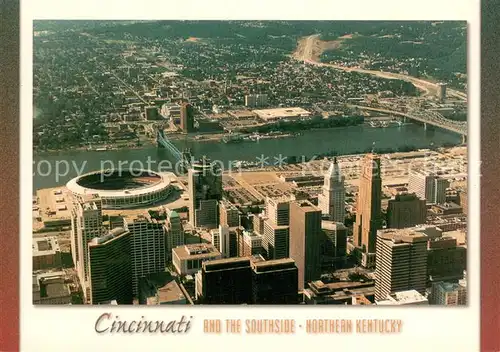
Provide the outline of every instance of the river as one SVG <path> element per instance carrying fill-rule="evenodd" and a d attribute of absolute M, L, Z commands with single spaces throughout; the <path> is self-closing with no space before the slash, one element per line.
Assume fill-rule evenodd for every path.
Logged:
<path fill-rule="evenodd" d="M 247 142 L 227 144 L 216 142 L 184 141 L 172 141 L 182 151 L 185 142 L 197 158 L 205 155 L 213 160 L 219 160 L 226 165 L 233 160 L 255 161 L 262 155 L 269 158 L 270 163 L 274 161 L 274 157 L 294 155 L 298 156 L 302 155 L 311 156 L 317 154 L 335 151 L 339 154 L 348 154 L 366 150 L 375 143 L 375 147 L 383 149 L 410 146 L 421 148 L 426 148 L 432 145 L 438 147 L 448 143 L 458 144 L 462 141 L 459 135 L 440 129 L 434 129 L 424 130 L 421 125 L 410 124 L 399 127 L 375 128 L 364 125 L 308 131 L 299 136 L 279 139 L 262 139 L 257 142 Z M 163 160 L 172 160 L 171 156 L 167 150 L 159 149 L 154 146 L 150 146 L 142 149 L 99 151 L 68 151 L 46 154 L 39 154 L 35 156 L 33 164 L 34 180 L 34 190 L 44 188 L 60 186 L 79 174 L 104 168 L 119 167 L 120 161 L 122 169 L 131 166 L 137 168 L 146 168 L 150 165 L 152 170 L 158 170 L 159 163 Z M 167 171 L 168 163 L 163 162 L 160 166 L 163 171 Z"/>

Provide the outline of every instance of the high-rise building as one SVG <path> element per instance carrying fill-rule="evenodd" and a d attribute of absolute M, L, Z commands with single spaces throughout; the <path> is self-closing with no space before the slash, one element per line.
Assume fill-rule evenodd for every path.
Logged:
<path fill-rule="evenodd" d="M 189 194 L 190 201 L 189 206 L 189 218 L 191 225 L 197 228 L 203 227 L 210 228 L 217 228 L 219 224 L 219 202 L 222 198 L 222 174 L 216 163 L 212 163 L 208 159 L 204 158 L 194 163 L 188 172 Z"/>
<path fill-rule="evenodd" d="M 467 305 L 467 290 L 465 286 L 459 283 L 437 282 L 432 284 L 431 292 L 430 297 L 430 303 L 433 305 L 449 305 L 453 306 L 458 305 Z"/>
<path fill-rule="evenodd" d="M 166 261 L 172 261 L 172 249 L 184 244 L 184 232 L 182 223 L 181 219 L 179 215 L 176 211 L 172 210 L 167 210 L 167 218 L 165 226 L 166 243 L 165 244 L 166 257 Z"/>
<path fill-rule="evenodd" d="M 467 249 L 462 246 L 457 246 L 457 240 L 449 235 L 432 239 L 429 240 L 427 250 L 427 264 L 428 280 L 431 282 L 437 282 L 441 281 L 456 282 L 464 277 L 464 272 L 466 268 Z"/>
<path fill-rule="evenodd" d="M 132 267 L 132 258 L 131 233 L 123 228 L 115 228 L 106 235 L 94 238 L 88 245 L 89 280 L 90 294 L 90 304 L 96 305 L 115 300 L 119 304 L 132 304 L 133 298 Z"/>
<path fill-rule="evenodd" d="M 264 221 L 268 219 L 263 212 L 259 214 L 255 214 L 253 217 L 253 230 L 257 233 L 261 235 L 265 234 L 264 233 Z"/>
<path fill-rule="evenodd" d="M 386 300 L 388 296 L 398 291 L 415 290 L 421 294 L 425 294 L 427 277 L 427 242 L 428 238 L 424 233 L 415 232 L 411 229 L 388 229 L 386 230 L 379 230 L 377 235 L 376 256 L 376 267 L 375 300 L 380 301 Z"/>
<path fill-rule="evenodd" d="M 441 82 L 437 84 L 437 95 L 438 99 L 440 102 L 444 102 L 446 100 L 446 96 L 447 84 Z"/>
<path fill-rule="evenodd" d="M 164 223 L 151 218 L 148 213 L 144 215 L 139 215 L 135 218 L 131 220 L 125 219 L 124 223 L 125 229 L 131 233 L 132 259 L 132 279 L 134 296 L 138 294 L 140 279 L 152 274 L 164 272 L 166 267 L 166 239 Z"/>
<path fill-rule="evenodd" d="M 237 227 L 231 227 L 224 225 L 219 225 L 219 229 L 213 229 L 210 231 L 212 239 L 212 243 L 217 249 L 222 254 L 223 258 L 237 257 L 239 252 L 238 247 L 238 236 L 237 232 L 242 230 Z"/>
<path fill-rule="evenodd" d="M 319 278 L 321 273 L 321 262 L 320 251 L 322 232 L 321 226 L 322 224 L 322 217 L 321 210 L 308 201 L 300 201 L 290 203 L 290 217 L 291 221 L 290 228 L 290 256 L 295 262 L 298 268 L 299 282 L 298 280 L 299 290 L 303 289 L 305 283 Z"/>
<path fill-rule="evenodd" d="M 250 258 L 229 258 L 224 259 L 209 261 L 202 264 L 201 272 L 197 275 L 201 276 L 201 280 L 197 280 L 198 285 L 202 285 L 196 289 L 198 298 L 202 304 L 252 304 L 252 271 Z"/>
<path fill-rule="evenodd" d="M 467 215 L 468 209 L 468 204 L 467 189 L 464 189 L 459 191 L 459 202 L 464 214 Z"/>
<path fill-rule="evenodd" d="M 180 118 L 180 126 L 182 131 L 186 133 L 189 133 L 194 131 L 194 110 L 191 104 L 185 102 L 181 105 Z"/>
<path fill-rule="evenodd" d="M 274 198 L 266 198 L 266 216 L 275 224 L 279 226 L 285 226 L 289 225 L 290 217 L 290 199 L 288 198 L 272 199 Z"/>
<path fill-rule="evenodd" d="M 72 212 L 72 230 L 71 247 L 73 259 L 77 272 L 85 297 L 88 298 L 88 248 L 87 244 L 95 237 L 100 237 L 103 233 L 102 206 L 102 202 L 98 195 L 94 194 L 90 194 L 83 197 L 74 197 L 74 206 Z"/>
<path fill-rule="evenodd" d="M 446 200 L 446 189 L 449 185 L 447 180 L 440 177 L 433 173 L 422 170 L 412 170 L 409 175 L 408 190 L 409 193 L 414 193 L 421 199 L 425 199 L 427 204 L 443 204 Z"/>
<path fill-rule="evenodd" d="M 434 182 L 435 194 L 434 203 L 438 204 L 442 204 L 446 203 L 446 191 L 449 186 L 450 185 L 448 180 L 440 177 L 437 177 Z"/>
<path fill-rule="evenodd" d="M 346 260 L 347 242 L 347 227 L 343 223 L 331 221 L 327 221 L 323 220 L 321 224 L 323 234 L 321 244 L 321 251 L 322 263 L 331 265 L 342 264 Z"/>
<path fill-rule="evenodd" d="M 381 212 L 382 184 L 381 175 L 380 158 L 373 154 L 367 154 L 363 159 L 359 181 L 359 188 L 357 200 L 357 208 L 356 219 L 353 230 L 354 244 L 356 247 L 361 248 L 363 253 L 374 253 L 375 251 L 377 236 L 377 230 L 382 229 Z"/>
<path fill-rule="evenodd" d="M 290 244 L 289 231 L 289 226 L 285 225 L 277 225 L 269 219 L 264 221 L 264 231 L 262 243 L 264 249 L 268 260 L 275 259 L 280 259 L 289 257 L 289 248 Z"/>
<path fill-rule="evenodd" d="M 420 199 L 414 194 L 399 194 L 388 202 L 387 215 L 387 228 L 394 228 L 398 229 L 412 227 L 421 224 L 425 224 L 427 211 L 425 199 Z"/>
<path fill-rule="evenodd" d="M 265 261 L 253 261 L 251 265 L 253 270 L 253 291 L 252 304 L 298 304 L 298 270 L 293 259 L 289 258 L 284 259 Z"/>
<path fill-rule="evenodd" d="M 233 204 L 227 200 L 224 199 L 219 202 L 220 222 L 221 225 L 232 227 L 236 227 L 240 226 L 240 220 L 239 211 L 237 207 Z"/>
<path fill-rule="evenodd" d="M 328 214 L 328 220 L 344 223 L 345 217 L 345 178 L 342 174 L 336 157 L 334 160 L 324 177 L 324 183 L 322 193 L 318 197 L 319 206 L 321 209 L 323 214 Z"/>
<path fill-rule="evenodd" d="M 263 236 L 251 231 L 242 231 L 242 249 L 240 252 L 240 257 L 248 257 L 260 254 L 264 254 L 262 242 L 263 242 Z"/>

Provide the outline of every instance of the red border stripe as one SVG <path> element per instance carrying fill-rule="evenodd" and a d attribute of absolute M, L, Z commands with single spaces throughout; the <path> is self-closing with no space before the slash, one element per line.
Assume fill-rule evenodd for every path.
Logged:
<path fill-rule="evenodd" d="M 0 312 L 1 319 L 0 326 L 0 351 L 19 351 L 19 220 L 19 80 L 19 0 L 3 2 L 3 10 L 0 14 L 0 66 L 0 83 L 2 87 L 0 99 L 0 153 L 1 157 L 0 168 L 1 172 L 0 193 Z"/>

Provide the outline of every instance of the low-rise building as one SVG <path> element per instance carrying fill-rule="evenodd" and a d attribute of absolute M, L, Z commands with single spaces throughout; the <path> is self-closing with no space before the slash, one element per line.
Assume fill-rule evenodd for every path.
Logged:
<path fill-rule="evenodd" d="M 319 280 L 308 283 L 308 288 L 304 289 L 303 293 L 304 297 L 304 302 L 307 304 L 326 304 L 351 305 L 353 301 L 353 297 L 362 295 L 372 303 L 374 300 L 375 290 L 374 281 L 348 281 L 329 283 L 325 283 L 322 281 Z"/>
<path fill-rule="evenodd" d="M 376 305 L 429 305 L 429 301 L 421 294 L 415 290 L 409 290 L 403 291 L 395 292 L 387 296 L 385 300 L 376 301 Z"/>
<path fill-rule="evenodd" d="M 33 304 L 36 305 L 42 304 L 43 305 L 52 305 L 71 304 L 71 291 L 69 286 L 65 281 L 65 273 L 61 270 L 56 272 L 50 272 L 33 275 Z"/>
<path fill-rule="evenodd" d="M 177 304 L 188 304 L 188 301 L 184 293 L 177 282 L 174 279 L 162 287 L 157 288 L 155 295 L 147 298 L 147 305 L 154 305 Z"/>
<path fill-rule="evenodd" d="M 43 238 L 33 238 L 32 253 L 33 271 L 56 268 L 60 268 L 62 265 L 62 256 L 60 248 L 58 241 L 56 237 L 45 237 Z"/>
<path fill-rule="evenodd" d="M 172 258 L 174 267 L 177 273 L 181 275 L 190 275 L 194 274 L 201 269 L 203 262 L 211 260 L 222 259 L 222 254 L 212 244 L 200 243 L 195 244 L 190 244 L 176 247 L 172 251 Z"/>

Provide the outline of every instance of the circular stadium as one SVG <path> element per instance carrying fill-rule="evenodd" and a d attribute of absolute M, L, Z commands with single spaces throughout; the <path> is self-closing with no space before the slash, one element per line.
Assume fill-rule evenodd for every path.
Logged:
<path fill-rule="evenodd" d="M 98 194 L 102 200 L 102 207 L 105 209 L 123 209 L 147 206 L 164 200 L 170 195 L 171 189 L 169 174 L 161 174 L 149 170 L 135 169 L 128 170 L 105 170 L 88 173 L 70 180 L 67 184 L 68 189 L 74 196 L 83 196 L 87 194 Z"/>

